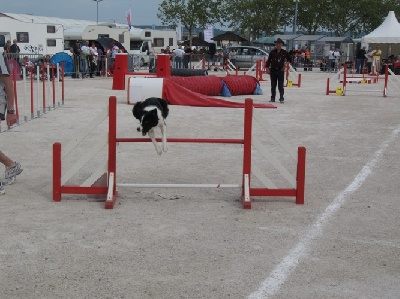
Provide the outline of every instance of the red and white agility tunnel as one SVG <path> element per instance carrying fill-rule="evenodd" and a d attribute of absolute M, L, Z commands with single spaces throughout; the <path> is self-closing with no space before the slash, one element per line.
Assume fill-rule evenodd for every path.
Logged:
<path fill-rule="evenodd" d="M 169 143 L 189 143 L 238 144 L 243 145 L 243 169 L 241 174 L 242 184 L 180 184 L 141 184 L 137 182 L 130 184 L 119 184 L 117 172 L 117 143 L 126 143 L 151 142 L 150 138 L 122 138 L 117 136 L 117 98 L 113 96 L 109 98 L 108 121 L 109 130 L 108 135 L 108 147 L 107 178 L 103 183 L 88 185 L 88 180 L 95 176 L 98 180 L 104 174 L 96 171 L 83 185 L 67 185 L 63 183 L 72 177 L 73 171 L 66 171 L 63 177 L 62 170 L 62 148 L 60 143 L 53 143 L 53 201 L 61 201 L 62 194 L 94 194 L 106 196 L 105 209 L 112 209 L 117 199 L 117 187 L 154 188 L 240 188 L 244 209 L 251 209 L 251 196 L 268 196 L 295 197 L 296 204 L 304 204 L 305 170 L 306 149 L 298 146 L 297 153 L 292 150 L 288 151 L 291 157 L 297 158 L 297 167 L 296 176 L 291 177 L 284 168 L 281 173 L 294 188 L 276 188 L 257 167 L 252 161 L 252 145 L 266 160 L 270 156 L 257 140 L 252 139 L 253 116 L 259 124 L 265 125 L 265 119 L 257 119 L 257 115 L 253 115 L 253 99 L 245 99 L 243 138 L 234 139 L 208 138 L 166 138 Z M 251 174 L 254 174 L 267 188 L 251 188 Z M 106 114 L 102 112 L 88 127 L 93 130 L 94 124 L 99 124 Z M 65 147 L 65 151 L 69 153 L 74 146 L 85 137 L 79 136 L 72 146 L 70 144 Z M 272 132 L 271 136 L 276 140 L 286 149 L 285 141 L 280 137 L 276 137 L 276 132 Z M 277 169 L 281 169 L 281 164 L 275 159 L 269 162 Z M 78 161 L 76 165 L 82 167 L 86 162 Z M 89 131 L 84 129 L 81 131 Z"/>
<path fill-rule="evenodd" d="M 166 78 L 148 78 L 132 77 L 128 78 L 127 91 L 127 103 L 132 104 L 150 97 L 157 97 L 165 99 L 171 105 L 206 107 L 244 108 L 244 103 L 212 97 L 220 95 L 223 90 L 229 94 L 228 96 L 245 95 L 254 94 L 255 90 L 260 87 L 257 79 L 251 76 L 243 76 L 228 76 L 224 77 L 210 76 L 200 76 L 184 77 L 174 76 Z M 254 103 L 254 108 L 276 108 L 276 106 L 269 103 Z"/>

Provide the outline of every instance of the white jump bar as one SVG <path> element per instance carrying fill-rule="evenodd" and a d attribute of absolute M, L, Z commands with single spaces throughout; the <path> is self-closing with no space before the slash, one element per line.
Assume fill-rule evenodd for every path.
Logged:
<path fill-rule="evenodd" d="M 148 188 L 241 188 L 242 186 L 243 185 L 237 184 L 145 184 L 123 183 L 117 183 L 117 187 L 127 187 Z"/>

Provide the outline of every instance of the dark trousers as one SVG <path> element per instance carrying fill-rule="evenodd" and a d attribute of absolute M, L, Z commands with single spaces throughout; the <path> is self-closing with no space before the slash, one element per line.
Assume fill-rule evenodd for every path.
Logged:
<path fill-rule="evenodd" d="M 274 102 L 276 95 L 276 88 L 278 84 L 278 88 L 280 96 L 280 100 L 283 100 L 284 98 L 284 71 L 282 70 L 272 70 L 270 71 L 271 89 L 271 100 L 273 100 Z"/>
<path fill-rule="evenodd" d="M 358 74 L 362 74 L 365 62 L 365 59 L 357 59 L 356 62 L 356 73 Z"/>

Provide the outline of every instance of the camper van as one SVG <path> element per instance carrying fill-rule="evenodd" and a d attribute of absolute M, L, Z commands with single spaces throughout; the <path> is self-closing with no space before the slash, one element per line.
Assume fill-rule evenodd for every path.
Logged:
<path fill-rule="evenodd" d="M 149 57 L 147 54 L 151 48 L 154 43 L 154 51 L 157 53 L 161 53 L 161 49 L 165 49 L 168 45 L 172 49 L 177 47 L 177 34 L 175 30 L 168 30 L 146 29 L 135 28 L 130 30 L 130 40 L 129 53 L 136 55 L 140 55 L 142 63 L 146 64 L 149 63 Z"/>
<path fill-rule="evenodd" d="M 4 52 L 4 47 L 8 39 L 12 42 L 15 38 L 20 48 L 21 54 L 39 54 L 43 55 L 48 54 L 52 55 L 63 51 L 63 44 L 64 40 L 63 35 L 63 27 L 61 24 L 53 23 L 35 23 L 27 18 L 15 18 L 13 14 L 0 13 L 0 52 Z"/>
<path fill-rule="evenodd" d="M 65 52 L 69 52 L 69 50 L 74 44 L 76 40 L 96 40 L 102 37 L 110 37 L 121 43 L 129 54 L 140 56 L 141 65 L 149 63 L 149 58 L 148 54 L 153 42 L 155 52 L 159 53 L 168 46 L 172 48 L 177 47 L 177 40 L 176 31 L 172 30 L 164 30 L 148 29 L 132 28 L 128 30 L 127 26 L 123 24 L 103 23 L 96 25 L 87 25 L 67 26 L 64 32 L 65 46 L 64 48 Z"/>

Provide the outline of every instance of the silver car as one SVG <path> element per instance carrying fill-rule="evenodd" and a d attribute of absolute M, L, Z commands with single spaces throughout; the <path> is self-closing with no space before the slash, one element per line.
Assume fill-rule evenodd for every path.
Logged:
<path fill-rule="evenodd" d="M 236 61 L 235 65 L 240 69 L 248 69 L 252 67 L 256 62 L 257 61 L 261 59 L 267 59 L 269 55 L 269 53 L 265 50 L 259 47 L 253 46 L 229 46 L 231 47 L 227 47 L 227 51 L 229 54 L 231 50 L 235 48 L 236 56 Z"/>

